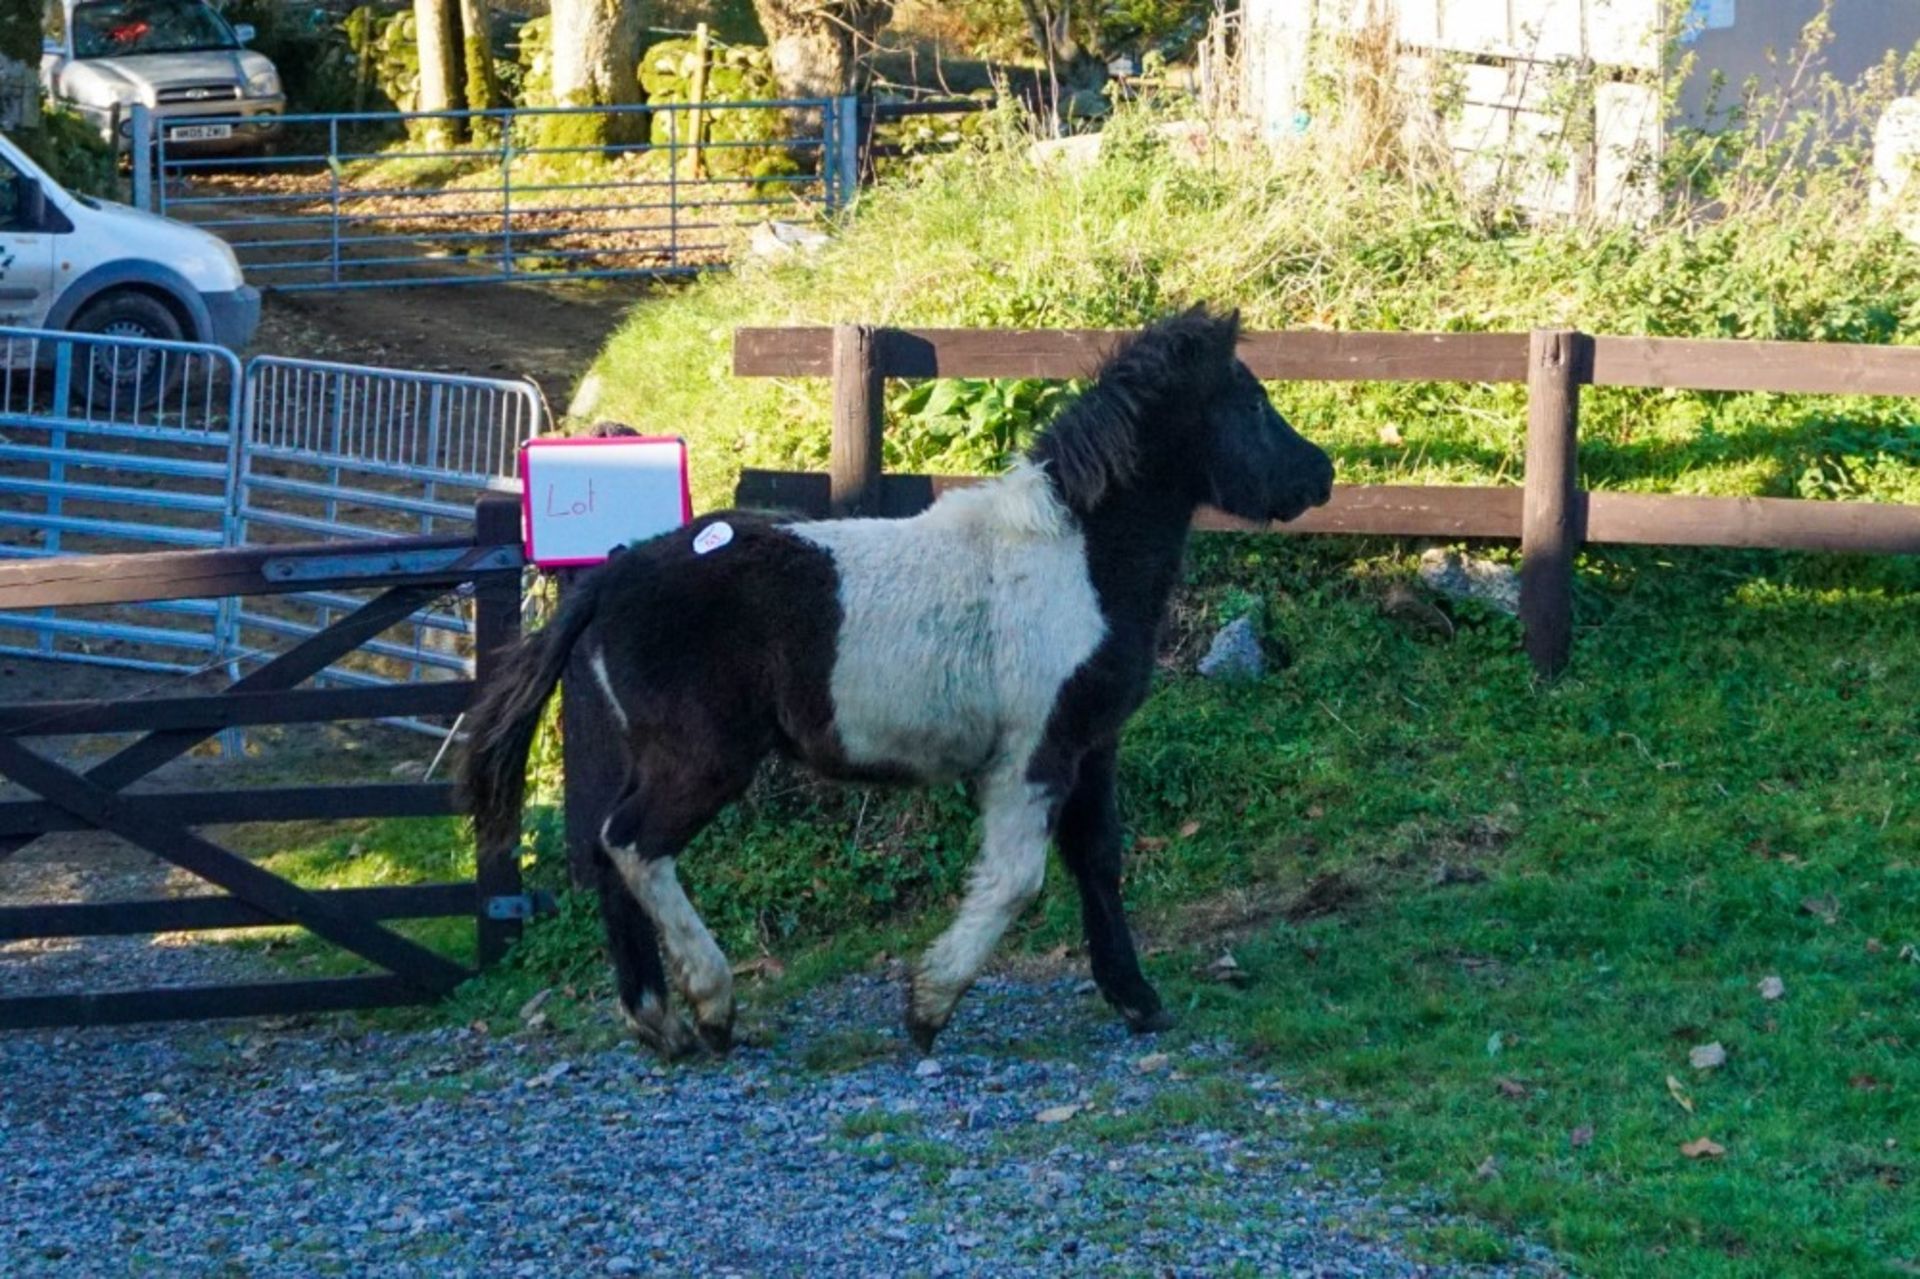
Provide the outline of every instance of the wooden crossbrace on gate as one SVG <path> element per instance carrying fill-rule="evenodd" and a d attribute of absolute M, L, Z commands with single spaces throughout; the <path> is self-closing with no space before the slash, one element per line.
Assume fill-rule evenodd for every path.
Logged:
<path fill-rule="evenodd" d="M 44 833 L 90 829 L 108 832 L 226 891 L 224 897 L 0 907 L 0 940 L 293 924 L 384 968 L 383 974 L 301 981 L 0 998 L 0 1028 L 286 1013 L 423 1002 L 443 995 L 471 975 L 465 967 L 385 927 L 382 920 L 470 914 L 476 919 L 481 964 L 497 959 L 518 932 L 518 912 L 494 907 L 521 899 L 516 849 L 492 841 L 478 848 L 476 881 L 394 889 L 306 890 L 196 833 L 201 824 L 444 814 L 455 811 L 450 786 L 430 783 L 307 786 L 128 794 L 125 789 L 226 727 L 457 713 L 470 702 L 477 680 L 363 689 L 299 689 L 298 685 L 456 586 L 474 584 L 478 662 L 483 676 L 494 654 L 519 631 L 520 561 L 518 499 L 489 494 L 478 505 L 473 539 L 426 538 L 44 560 L 0 567 L 0 609 L 132 602 L 374 587 L 382 593 L 216 694 L 117 702 L 91 701 L 0 705 L 0 773 L 36 797 L 0 803 L 0 864 Z M 22 738 L 129 729 L 147 734 L 84 771 L 58 763 L 22 744 Z"/>

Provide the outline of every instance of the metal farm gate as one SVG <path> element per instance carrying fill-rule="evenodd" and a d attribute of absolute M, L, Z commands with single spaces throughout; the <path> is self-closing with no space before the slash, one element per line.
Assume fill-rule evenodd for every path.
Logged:
<path fill-rule="evenodd" d="M 545 428 L 548 411 L 539 391 L 530 381 L 477 378 L 261 356 L 246 365 L 244 414 L 233 500 L 237 546 L 403 535 L 461 535 L 471 532 L 476 500 L 486 492 L 516 491 L 519 447 Z M 457 609 L 424 610 L 414 615 L 405 631 L 373 640 L 327 671 L 320 683 L 369 685 L 471 676 L 473 625 L 463 596 Z M 233 614 L 235 648 L 252 654 L 317 633 L 366 601 L 354 592 L 316 591 L 245 602 Z"/>
<path fill-rule="evenodd" d="M 268 289 L 299 290 L 673 275 L 725 264 L 756 224 L 775 218 L 807 219 L 849 204 L 859 181 L 861 109 L 857 97 L 825 99 L 285 116 L 244 123 L 236 114 L 163 115 L 136 105 L 129 120 L 135 205 L 215 231 L 232 245 L 250 280 Z M 269 154 L 205 154 L 204 144 L 270 128 L 273 146 Z"/>
<path fill-rule="evenodd" d="M 231 497 L 236 472 L 243 375 L 237 357 L 220 347 L 0 327 L 0 560 L 168 548 L 217 548 L 235 545 L 236 527 Z M 179 599 L 137 605 L 0 614 L 0 652 L 145 669 L 196 670 L 228 655 L 233 607 L 223 600 Z"/>
<path fill-rule="evenodd" d="M 264 356 L 242 365 L 221 347 L 0 328 L 0 497 L 0 560 L 174 548 L 231 549 L 378 537 L 471 535 L 475 503 L 484 493 L 515 491 L 518 448 L 548 425 L 547 406 L 532 382 L 386 369 Z M 366 603 L 364 593 L 316 587 L 248 598 L 182 598 L 0 614 L 0 653 L 181 673 L 224 666 L 236 676 L 325 630 Z M 377 686 L 469 677 L 473 660 L 471 607 L 464 594 L 447 606 L 423 610 L 329 666 L 319 683 Z"/>

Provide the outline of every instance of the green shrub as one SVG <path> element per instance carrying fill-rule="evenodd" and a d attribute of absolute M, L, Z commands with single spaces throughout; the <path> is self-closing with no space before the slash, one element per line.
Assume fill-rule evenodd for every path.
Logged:
<path fill-rule="evenodd" d="M 21 131 L 10 137 L 61 186 L 76 193 L 118 200 L 126 195 L 114 148 L 102 138 L 96 128 L 74 112 L 49 108 L 42 113 L 41 128 Z"/>
<path fill-rule="evenodd" d="M 280 74 L 290 113 L 327 113 L 353 110 L 355 74 L 352 49 L 347 31 L 330 20 L 327 10 L 316 6 L 305 8 L 277 0 L 229 0 L 221 12 L 231 24 L 252 24 L 256 35 L 249 46 L 270 59 Z"/>

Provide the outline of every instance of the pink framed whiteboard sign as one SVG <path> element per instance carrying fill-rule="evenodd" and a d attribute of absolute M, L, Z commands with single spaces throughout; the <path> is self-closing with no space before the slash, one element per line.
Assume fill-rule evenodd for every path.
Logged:
<path fill-rule="evenodd" d="M 606 560 L 615 548 L 684 526 L 692 516 L 686 445 L 679 437 L 619 436 L 536 438 L 521 448 L 520 468 L 523 491 L 523 534 L 527 560 L 542 568 L 593 565 Z"/>

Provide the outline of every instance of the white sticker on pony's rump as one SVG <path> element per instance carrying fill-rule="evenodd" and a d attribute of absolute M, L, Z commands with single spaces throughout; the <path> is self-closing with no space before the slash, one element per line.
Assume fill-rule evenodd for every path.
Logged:
<path fill-rule="evenodd" d="M 705 527 L 693 539 L 692 547 L 696 554 L 704 555 L 725 546 L 732 541 L 734 535 L 731 526 L 723 521 L 717 521 Z"/>

